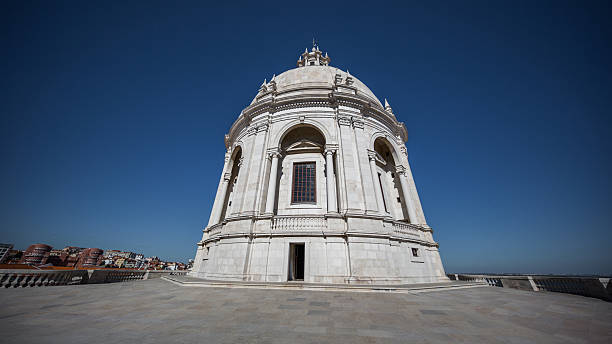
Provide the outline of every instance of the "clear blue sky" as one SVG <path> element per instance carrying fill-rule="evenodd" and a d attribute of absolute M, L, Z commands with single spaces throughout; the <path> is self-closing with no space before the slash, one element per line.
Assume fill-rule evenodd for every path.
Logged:
<path fill-rule="evenodd" d="M 330 54 L 332 65 L 349 71 L 368 85 L 381 100 L 386 97 L 409 131 L 408 152 L 428 222 L 433 226 L 447 272 L 612 273 L 612 142 L 610 137 L 612 100 L 612 12 L 610 2 L 430 2 L 419 4 L 371 2 L 329 3 L 234 3 L 220 7 L 207 7 L 204 2 L 107 1 L 4 1 L 1 6 L 0 103 L 0 242 L 14 243 L 19 249 L 37 241 L 59 247 L 67 245 L 131 250 L 175 260 L 191 259 L 209 215 L 222 166 L 224 151 L 223 137 L 240 112 L 251 101 L 263 79 L 294 67 L 298 56 L 316 35 L 322 49 Z"/>

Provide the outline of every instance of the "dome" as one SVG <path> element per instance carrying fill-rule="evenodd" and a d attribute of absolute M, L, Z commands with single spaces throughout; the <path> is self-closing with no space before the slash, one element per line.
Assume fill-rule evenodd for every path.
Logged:
<path fill-rule="evenodd" d="M 382 107 L 381 103 L 371 90 L 365 84 L 355 77 L 350 74 L 335 67 L 327 66 L 305 66 L 286 71 L 275 77 L 278 92 L 285 90 L 297 88 L 301 86 L 317 86 L 327 88 L 333 88 L 335 85 L 335 79 L 336 75 L 341 75 L 342 79 L 346 81 L 347 77 L 351 77 L 353 81 L 352 86 L 356 88 L 358 96 L 360 94 L 368 98 L 377 104 Z"/>
<path fill-rule="evenodd" d="M 300 57 L 298 61 L 298 67 L 284 72 L 279 75 L 273 77 L 270 83 L 275 82 L 275 87 L 277 94 L 302 88 L 317 88 L 332 89 L 336 87 L 340 84 L 347 87 L 355 90 L 357 95 L 363 96 L 383 108 L 381 103 L 371 90 L 362 82 L 347 71 L 343 71 L 337 68 L 328 65 L 330 59 L 327 54 L 323 55 L 317 46 L 311 52 L 305 51 Z M 268 88 L 269 84 L 264 81 L 263 87 Z M 251 103 L 255 103 L 259 96 L 256 96 Z"/>
<path fill-rule="evenodd" d="M 208 280 L 270 282 L 302 281 L 306 283 L 352 284 L 383 284 L 432 283 L 448 281 L 430 228 L 427 224 L 408 162 L 405 126 L 397 120 L 386 100 L 382 104 L 367 86 L 348 72 L 329 66 L 330 58 L 313 43 L 312 50 L 306 50 L 297 61 L 297 68 L 287 70 L 263 83 L 251 105 L 243 109 L 225 136 L 226 154 L 209 220 L 200 240 L 190 275 Z"/>

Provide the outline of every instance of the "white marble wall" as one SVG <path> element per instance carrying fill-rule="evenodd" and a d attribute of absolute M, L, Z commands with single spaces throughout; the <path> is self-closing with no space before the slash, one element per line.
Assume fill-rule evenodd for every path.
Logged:
<path fill-rule="evenodd" d="M 327 283 L 405 283 L 434 282 L 446 280 L 438 250 L 425 219 L 404 145 L 406 133 L 389 108 L 384 109 L 372 101 L 371 95 L 362 98 L 363 83 L 357 89 L 346 83 L 341 87 L 311 81 L 326 77 L 324 73 L 311 76 L 304 88 L 282 88 L 283 76 L 278 78 L 279 85 L 269 83 L 233 125 L 226 139 L 228 150 L 210 220 L 197 249 L 193 275 L 211 279 L 269 281 L 287 281 L 290 243 L 305 243 L 305 281 Z M 316 161 L 317 187 L 316 204 L 291 204 L 292 163 Z M 282 138 L 289 131 L 300 126 L 315 127 L 326 140 L 320 152 L 289 154 L 281 149 Z M 232 204 L 221 219 L 218 212 L 227 207 L 223 184 L 233 171 L 233 153 L 241 148 L 242 161 L 232 196 Z M 383 138 L 390 148 L 395 166 L 371 166 L 369 155 L 377 138 Z M 333 187 L 328 189 L 325 151 L 333 151 Z M 376 195 L 378 177 L 371 172 L 382 174 L 383 192 L 387 208 L 386 212 Z M 308 226 L 291 228 L 284 225 L 274 227 L 282 217 L 289 218 L 284 224 L 309 222 Z M 270 189 L 275 189 L 272 214 L 265 211 Z M 336 193 L 337 207 L 328 207 L 328 192 Z M 278 159 L 277 179 L 270 180 L 273 159 Z M 418 248 L 420 257 L 413 257 L 411 248 Z M 408 221 L 415 226 L 402 231 Z M 400 170 L 405 183 L 400 185 Z M 300 99 L 311 101 L 299 104 Z M 345 100 L 339 103 L 334 97 Z"/>
<path fill-rule="evenodd" d="M 320 283 L 349 283 L 382 284 L 417 283 L 438 282 L 446 279 L 437 249 L 412 243 L 393 241 L 383 238 L 349 237 L 348 244 L 344 237 L 289 236 L 268 238 L 262 237 L 256 238 L 249 244 L 247 240 L 225 239 L 212 245 L 206 271 L 200 271 L 196 276 L 212 279 L 280 282 L 288 280 L 289 247 L 290 243 L 304 243 L 306 256 L 305 265 L 305 282 Z M 419 250 L 419 257 L 412 256 L 412 247 Z"/>

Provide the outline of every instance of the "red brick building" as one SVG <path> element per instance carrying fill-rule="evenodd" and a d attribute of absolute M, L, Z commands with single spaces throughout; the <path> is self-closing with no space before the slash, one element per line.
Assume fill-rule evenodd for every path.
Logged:
<path fill-rule="evenodd" d="M 24 253 L 19 263 L 23 264 L 36 265 L 41 265 L 46 264 L 52 247 L 48 245 L 44 244 L 34 244 L 30 245 Z"/>
<path fill-rule="evenodd" d="M 97 248 L 88 248 L 81 251 L 79 255 L 78 261 L 76 265 L 79 267 L 88 266 L 97 266 L 102 264 L 104 258 L 103 255 L 104 250 Z"/>

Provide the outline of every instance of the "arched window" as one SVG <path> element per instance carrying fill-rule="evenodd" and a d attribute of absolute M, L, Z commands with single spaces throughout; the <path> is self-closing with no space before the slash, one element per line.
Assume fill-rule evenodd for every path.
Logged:
<path fill-rule="evenodd" d="M 383 205 L 385 212 L 389 212 L 397 220 L 402 220 L 409 221 L 408 209 L 405 200 L 405 196 L 401 191 L 401 187 L 399 178 L 395 170 L 397 164 L 391 151 L 393 148 L 385 138 L 379 137 L 374 141 L 374 149 L 376 153 L 376 164 L 379 178 L 379 183 L 383 200 Z"/>
<path fill-rule="evenodd" d="M 281 140 L 280 144 L 281 158 L 278 176 L 279 180 L 278 203 L 279 214 L 291 213 L 293 209 L 303 207 L 325 209 L 325 198 L 327 194 L 325 179 L 325 158 L 322 151 L 325 146 L 325 136 L 315 127 L 307 125 L 299 125 L 288 130 Z"/>
<path fill-rule="evenodd" d="M 232 212 L 233 201 L 235 197 L 235 190 L 236 184 L 240 170 L 241 161 L 242 157 L 242 149 L 238 146 L 233 154 L 231 173 L 229 179 L 229 186 L 222 206 L 220 219 L 222 220 Z"/>

